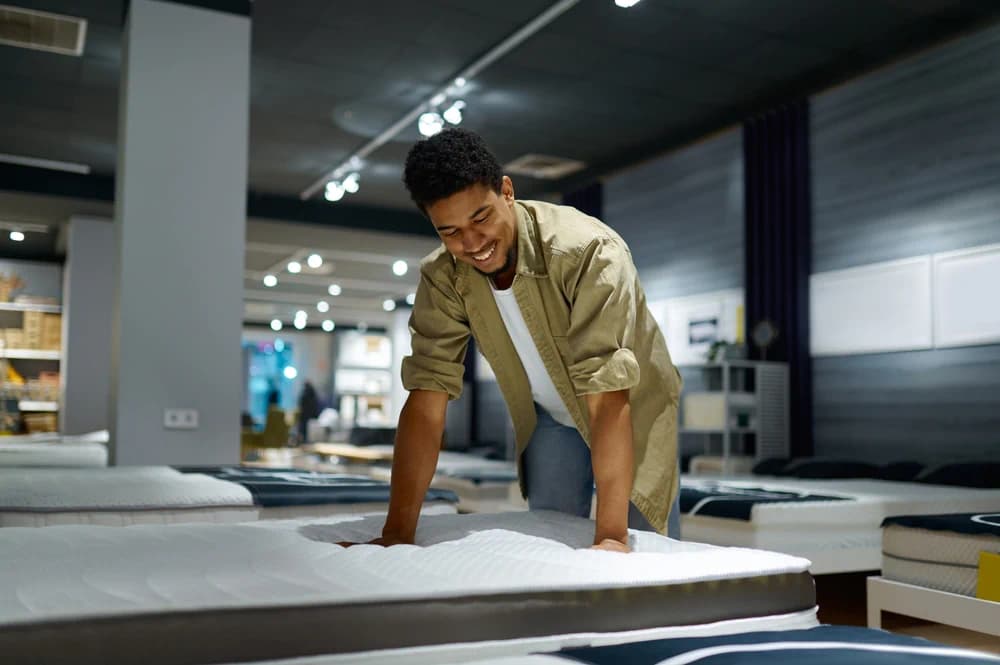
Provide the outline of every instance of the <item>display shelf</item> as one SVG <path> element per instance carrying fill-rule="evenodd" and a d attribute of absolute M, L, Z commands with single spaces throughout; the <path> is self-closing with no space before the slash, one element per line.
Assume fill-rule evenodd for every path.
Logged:
<path fill-rule="evenodd" d="M 57 350 L 25 349 L 0 348 L 0 358 L 15 359 L 55 360 L 61 360 L 61 352 Z"/>
<path fill-rule="evenodd" d="M 62 312 L 61 306 L 57 305 L 52 305 L 8 302 L 0 302 L 0 311 L 26 312 L 31 311 L 47 313 L 53 313 L 57 314 Z"/>
<path fill-rule="evenodd" d="M 18 409 L 22 412 L 55 412 L 59 411 L 59 403 L 55 401 L 22 400 L 18 402 Z"/>

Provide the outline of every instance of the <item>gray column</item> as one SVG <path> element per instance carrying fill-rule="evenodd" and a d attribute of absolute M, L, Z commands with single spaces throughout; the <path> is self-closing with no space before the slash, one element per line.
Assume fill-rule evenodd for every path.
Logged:
<path fill-rule="evenodd" d="M 112 364 L 112 464 L 212 464 L 239 461 L 240 349 L 247 160 L 250 33 L 250 17 L 157 0 L 131 0 L 124 30 L 116 214 L 119 255 Z M 166 416 L 181 409 L 181 429 L 166 426 Z"/>
<path fill-rule="evenodd" d="M 110 373 L 113 299 L 116 253 L 114 227 L 110 219 L 71 217 L 66 230 L 66 261 L 63 277 L 63 338 L 61 430 L 66 434 L 79 434 L 110 428 L 109 406 L 111 391 Z"/>

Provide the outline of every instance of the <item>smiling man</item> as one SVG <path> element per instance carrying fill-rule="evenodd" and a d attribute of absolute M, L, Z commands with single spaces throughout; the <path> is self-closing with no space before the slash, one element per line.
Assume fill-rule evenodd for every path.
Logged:
<path fill-rule="evenodd" d="M 460 397 L 465 354 L 470 334 L 493 369 L 515 425 L 520 485 L 531 510 L 553 510 L 589 517 L 595 485 L 597 494 L 594 547 L 628 552 L 627 527 L 677 534 L 676 418 L 680 381 L 660 332 L 649 311 L 627 245 L 609 226 L 572 208 L 515 199 L 514 186 L 479 136 L 463 129 L 449 129 L 414 145 L 407 158 L 404 180 L 412 198 L 436 229 L 444 245 L 424 259 L 411 321 L 412 353 L 402 364 L 403 385 L 410 393 L 400 417 L 394 455 L 390 508 L 379 544 L 413 543 L 422 499 L 436 468 L 448 400 Z"/>

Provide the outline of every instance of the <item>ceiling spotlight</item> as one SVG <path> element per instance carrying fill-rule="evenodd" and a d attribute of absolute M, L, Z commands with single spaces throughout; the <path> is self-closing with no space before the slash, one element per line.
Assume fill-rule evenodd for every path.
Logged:
<path fill-rule="evenodd" d="M 307 320 L 303 319 L 296 318 L 293 322 L 293 326 L 298 330 L 303 330 L 307 324 Z"/>
<path fill-rule="evenodd" d="M 325 301 L 319 301 L 316 307 L 319 312 L 324 313 L 329 311 L 330 307 L 329 303 Z"/>
<path fill-rule="evenodd" d="M 311 268 L 316 269 L 322 266 L 323 262 L 322 258 L 319 254 L 313 253 L 308 257 L 307 261 L 307 265 Z"/>
<path fill-rule="evenodd" d="M 394 300 L 390 299 L 385 299 L 382 305 L 385 312 L 391 312 L 396 309 L 396 304 Z"/>
<path fill-rule="evenodd" d="M 466 105 L 464 101 L 460 100 L 456 100 L 452 105 L 443 112 L 443 119 L 454 126 L 462 122 L 462 111 Z"/>
<path fill-rule="evenodd" d="M 352 155 L 348 163 L 349 163 L 350 167 L 357 170 L 362 168 L 363 162 L 361 158 L 356 155 Z"/>
<path fill-rule="evenodd" d="M 303 310 L 297 310 L 295 316 L 296 319 L 307 319 L 308 315 L 306 314 L 308 313 Z"/>
<path fill-rule="evenodd" d="M 282 322 L 278 319 L 273 319 L 270 323 L 271 329 L 276 332 L 281 330 L 283 326 Z"/>
<path fill-rule="evenodd" d="M 17 242 L 22 242 L 25 238 L 24 232 L 14 230 L 9 233 L 10 240 Z"/>
<path fill-rule="evenodd" d="M 410 293 L 406 296 L 405 300 L 408 305 L 412 306 L 415 304 L 416 294 L 414 293 Z"/>
<path fill-rule="evenodd" d="M 324 331 L 328 332 L 332 332 L 335 328 L 335 323 L 331 320 L 327 319 L 322 322 L 321 326 Z"/>
<path fill-rule="evenodd" d="M 397 276 L 403 276 L 407 273 L 408 269 L 408 265 L 404 260 L 398 260 L 393 263 L 392 268 L 393 273 Z"/>
<path fill-rule="evenodd" d="M 287 264 L 287 269 L 289 273 L 296 274 L 301 272 L 301 264 L 296 261 L 292 261 Z"/>
<path fill-rule="evenodd" d="M 467 84 L 467 80 L 463 77 L 457 77 L 454 81 L 454 85 L 458 88 L 464 88 Z"/>
<path fill-rule="evenodd" d="M 443 93 L 437 93 L 430 101 L 431 106 L 438 106 L 442 104 L 446 99 L 446 95 Z"/>
<path fill-rule="evenodd" d="M 351 172 L 343 181 L 342 185 L 345 191 L 350 194 L 356 193 L 359 189 L 359 185 L 360 175 L 356 172 Z"/>
<path fill-rule="evenodd" d="M 418 130 L 420 134 L 426 137 L 430 137 L 435 135 L 443 129 L 444 122 L 440 115 L 436 112 L 426 112 L 421 115 L 418 120 Z"/>
<path fill-rule="evenodd" d="M 334 181 L 330 181 L 327 185 L 325 191 L 325 197 L 327 201 L 334 202 L 341 200 L 344 196 L 345 192 L 344 186 L 340 182 Z"/>
<path fill-rule="evenodd" d="M 292 366 L 286 366 L 283 371 L 283 375 L 290 380 L 294 380 L 298 374 L 296 368 Z"/>
<path fill-rule="evenodd" d="M 263 279 L 263 283 L 265 287 L 274 287 L 277 285 L 278 281 L 275 275 L 271 274 L 266 274 Z"/>
<path fill-rule="evenodd" d="M 332 296 L 339 296 L 342 291 L 340 285 L 336 284 L 331 284 L 328 288 L 328 293 Z"/>
<path fill-rule="evenodd" d="M 615 0 L 615 3 L 618 7 L 627 8 L 631 7 L 637 4 L 641 0 Z"/>

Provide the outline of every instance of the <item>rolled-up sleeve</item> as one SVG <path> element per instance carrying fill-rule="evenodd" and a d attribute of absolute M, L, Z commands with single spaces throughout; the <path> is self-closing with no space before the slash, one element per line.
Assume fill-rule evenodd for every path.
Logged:
<path fill-rule="evenodd" d="M 567 335 L 570 353 L 569 372 L 576 394 L 582 395 L 630 389 L 639 384 L 640 370 L 633 349 L 635 335 L 638 277 L 630 254 L 623 243 L 612 238 L 599 238 L 592 241 L 582 253 L 572 277 L 570 324 Z"/>
<path fill-rule="evenodd" d="M 422 272 L 412 313 L 409 321 L 412 355 L 403 358 L 401 374 L 403 386 L 407 391 L 424 390 L 448 393 L 450 400 L 458 399 L 462 392 L 464 369 L 464 358 L 470 335 L 469 325 L 464 310 L 455 294 L 451 294 Z"/>

